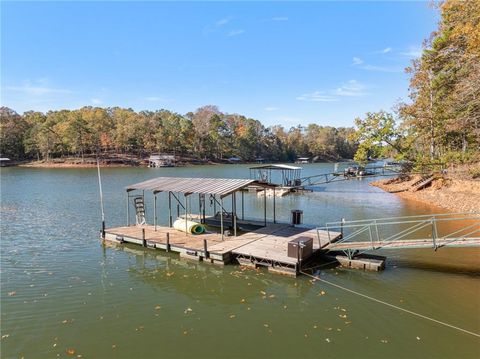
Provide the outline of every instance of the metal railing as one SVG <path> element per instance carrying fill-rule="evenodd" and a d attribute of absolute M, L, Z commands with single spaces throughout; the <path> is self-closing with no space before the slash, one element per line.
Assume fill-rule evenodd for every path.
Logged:
<path fill-rule="evenodd" d="M 407 216 L 345 221 L 329 222 L 323 227 L 316 228 L 320 247 L 322 247 L 320 240 L 320 231 L 327 232 L 328 241 L 327 245 L 323 244 L 325 249 L 341 250 L 350 258 L 356 254 L 387 247 L 396 248 L 413 248 L 424 247 L 431 242 L 431 246 L 436 250 L 441 247 L 452 245 L 480 245 L 480 237 L 472 237 L 476 234 L 480 234 L 480 213 L 449 213 L 443 214 Z M 332 238 L 337 238 L 338 231 L 342 233 L 341 238 L 333 242 Z"/>

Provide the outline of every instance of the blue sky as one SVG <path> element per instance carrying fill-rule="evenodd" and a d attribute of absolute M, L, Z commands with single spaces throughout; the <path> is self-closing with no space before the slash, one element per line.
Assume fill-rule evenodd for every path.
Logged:
<path fill-rule="evenodd" d="M 245 2 L 241 3 L 223 2 L 2 2 L 1 27 L 1 104 L 21 112 L 29 110 L 72 109 L 84 106 L 118 106 L 152 110 L 166 108 L 183 114 L 206 104 L 218 105 L 223 112 L 238 113 L 258 119 L 267 125 L 280 124 L 288 127 L 300 124 L 317 123 L 322 125 L 351 126 L 355 117 L 362 116 L 366 111 L 390 110 L 399 98 L 407 99 L 408 76 L 402 71 L 420 51 L 422 42 L 436 27 L 439 13 L 424 2 Z"/>

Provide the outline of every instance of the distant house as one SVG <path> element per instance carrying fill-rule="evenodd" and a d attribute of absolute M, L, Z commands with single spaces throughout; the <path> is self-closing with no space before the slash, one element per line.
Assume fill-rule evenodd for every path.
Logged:
<path fill-rule="evenodd" d="M 175 165 L 175 156 L 173 155 L 167 155 L 162 154 L 158 155 L 151 155 L 149 159 L 149 164 L 148 166 L 153 168 L 160 167 L 174 167 Z"/>

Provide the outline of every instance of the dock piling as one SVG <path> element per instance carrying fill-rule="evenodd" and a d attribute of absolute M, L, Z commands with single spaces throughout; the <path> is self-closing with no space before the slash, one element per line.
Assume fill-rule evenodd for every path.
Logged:
<path fill-rule="evenodd" d="M 166 252 L 169 252 L 170 250 L 170 234 L 168 231 L 166 234 Z"/>
<path fill-rule="evenodd" d="M 142 228 L 142 244 L 145 248 L 147 246 L 145 236 L 145 228 Z"/>
<path fill-rule="evenodd" d="M 203 242 L 204 246 L 204 258 L 207 259 L 209 258 L 209 255 L 207 245 L 207 241 L 205 238 Z"/>

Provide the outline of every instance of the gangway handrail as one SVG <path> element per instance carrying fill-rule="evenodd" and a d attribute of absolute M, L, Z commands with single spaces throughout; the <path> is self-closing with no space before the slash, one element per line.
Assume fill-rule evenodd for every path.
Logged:
<path fill-rule="evenodd" d="M 333 222 L 327 222 L 324 227 L 317 227 L 317 234 L 321 248 L 320 237 L 320 231 L 326 231 L 329 239 L 327 244 L 323 247 L 335 249 L 335 244 L 341 244 L 340 248 L 349 258 L 356 254 L 384 247 L 390 247 L 391 244 L 400 241 L 404 241 L 403 247 L 412 247 L 412 241 L 420 243 L 426 241 L 431 241 L 432 247 L 435 249 L 449 245 L 455 242 L 461 242 L 467 240 L 474 240 L 479 242 L 474 244 L 480 246 L 480 242 L 480 237 L 469 237 L 476 233 L 480 233 L 480 213 L 444 213 L 442 214 L 436 214 L 382 218 L 349 221 Z M 440 234 L 438 230 L 438 224 L 449 221 L 472 221 L 473 219 L 475 223 L 468 225 L 463 225 L 462 228 L 454 230 L 453 232 Z M 383 238 L 379 235 L 379 227 L 384 228 L 391 225 L 404 225 L 408 225 L 408 227 Z M 431 235 L 426 239 L 422 233 L 422 238 L 408 238 L 415 233 L 425 229 L 427 227 L 431 228 Z M 340 228 L 342 233 L 342 238 L 340 238 L 333 243 L 330 240 L 330 231 L 334 230 Z M 365 242 L 371 243 L 366 250 L 364 247 L 360 249 L 357 245 Z M 344 230 L 349 228 L 353 231 L 343 236 Z M 362 234 L 367 231 L 369 239 L 365 239 Z M 344 244 L 352 243 L 351 248 L 347 248 Z"/>
<path fill-rule="evenodd" d="M 419 215 L 405 216 L 389 217 L 370 219 L 352 220 L 346 221 L 342 221 L 326 222 L 326 226 L 333 228 L 339 227 L 343 224 L 347 223 L 351 224 L 356 223 L 361 224 L 359 223 L 365 222 L 382 221 L 397 220 L 413 218 L 419 218 L 417 219 L 424 218 L 440 217 L 461 216 L 472 216 L 475 218 L 480 217 L 480 212 L 457 212 L 455 213 L 449 213 L 431 214 Z M 401 222 L 404 223 L 406 222 Z"/>

